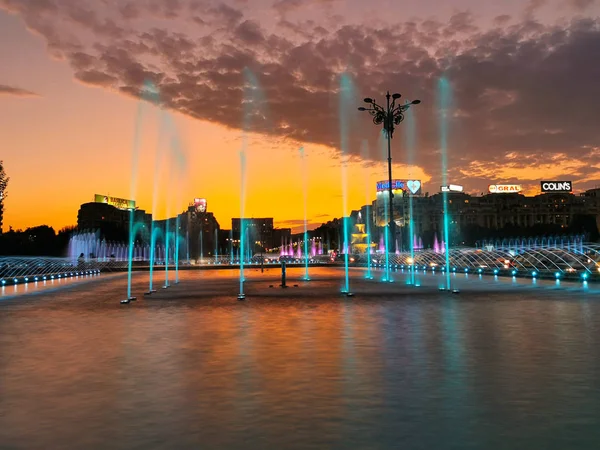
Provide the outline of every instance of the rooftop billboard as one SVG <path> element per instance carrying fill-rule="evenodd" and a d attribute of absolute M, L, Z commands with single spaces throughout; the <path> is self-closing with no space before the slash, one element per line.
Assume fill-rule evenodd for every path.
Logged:
<path fill-rule="evenodd" d="M 392 191 L 397 190 L 401 190 L 405 192 L 414 195 L 420 195 L 421 191 L 422 185 L 420 180 L 407 180 L 393 179 L 392 182 Z M 389 180 L 386 180 L 377 182 L 376 186 L 377 192 L 384 192 L 389 191 Z"/>
<path fill-rule="evenodd" d="M 194 205 L 195 211 L 199 213 L 203 213 L 207 211 L 207 200 L 204 198 L 195 198 L 194 201 Z"/>
<path fill-rule="evenodd" d="M 95 198 L 94 202 L 99 203 L 103 203 L 108 204 L 117 208 L 124 210 L 135 209 L 135 200 L 124 199 L 100 194 L 95 194 Z"/>
<path fill-rule="evenodd" d="M 546 193 L 554 192 L 555 193 L 568 193 L 572 192 L 572 181 L 541 181 L 540 186 L 541 184 L 541 192 Z"/>
<path fill-rule="evenodd" d="M 488 189 L 489 193 L 519 193 L 523 190 L 521 185 L 513 184 L 507 185 L 509 184 L 505 185 L 489 185 Z"/>

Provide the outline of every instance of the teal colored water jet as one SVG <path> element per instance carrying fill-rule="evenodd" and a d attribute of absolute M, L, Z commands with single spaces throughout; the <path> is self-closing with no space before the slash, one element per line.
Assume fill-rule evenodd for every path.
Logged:
<path fill-rule="evenodd" d="M 157 239 L 159 236 L 164 238 L 164 236 L 161 228 L 156 226 L 154 221 L 152 221 L 151 230 L 151 238 L 150 255 L 149 278 L 149 292 L 151 293 L 154 291 L 153 286 L 153 275 L 155 259 L 155 250 Z"/>
<path fill-rule="evenodd" d="M 169 230 L 170 218 L 167 218 L 166 222 L 165 239 L 165 262 L 164 260 L 165 268 L 165 280 L 163 288 L 167 288 L 170 286 L 169 281 L 169 256 L 170 246 L 169 246 L 171 234 Z"/>
<path fill-rule="evenodd" d="M 242 147 L 240 153 L 240 229 L 240 292 L 238 296 L 239 301 L 245 299 L 244 288 L 244 260 L 248 251 L 248 259 L 251 259 L 250 252 L 252 249 L 247 242 L 245 216 L 246 182 L 246 153 L 248 146 L 248 133 L 254 129 L 260 130 L 268 126 L 269 122 L 266 117 L 265 110 L 267 102 L 264 95 L 257 78 L 248 68 L 244 68 L 243 73 L 244 78 L 242 108 L 243 107 L 242 127 L 243 131 L 242 136 Z"/>
<path fill-rule="evenodd" d="M 304 249 L 305 271 L 304 280 L 309 282 L 309 258 L 308 241 L 307 218 L 307 195 L 308 187 L 307 174 L 306 159 L 305 154 L 304 147 L 300 147 L 299 151 L 301 159 L 303 176 L 304 210 Z"/>
<path fill-rule="evenodd" d="M 240 269 L 239 280 L 239 293 L 238 298 L 241 299 L 245 298 L 244 289 L 244 263 L 245 255 L 246 235 L 244 215 L 245 185 L 246 167 L 245 153 L 243 149 L 240 153 L 240 177 L 241 181 L 240 204 L 240 258 L 239 265 Z"/>
<path fill-rule="evenodd" d="M 438 104 L 440 116 L 439 121 L 440 142 L 441 164 L 442 186 L 448 186 L 448 168 L 447 151 L 448 153 L 449 111 L 452 100 L 452 91 L 451 86 L 447 78 L 441 77 L 438 82 Z M 442 192 L 443 206 L 443 229 L 445 245 L 445 261 L 446 289 L 451 290 L 450 257 L 449 218 L 448 203 L 448 192 Z"/>
<path fill-rule="evenodd" d="M 187 159 L 182 145 L 179 139 L 176 127 L 170 116 L 168 116 L 169 131 L 171 136 L 170 143 L 170 158 L 172 163 L 171 174 L 175 181 L 181 182 L 187 167 Z M 180 231 L 180 216 L 178 213 L 175 219 L 175 228 L 172 234 L 174 248 L 173 253 L 175 269 L 175 284 L 179 284 L 179 272 L 180 252 L 182 237 Z M 176 187 L 176 211 L 181 202 L 181 185 Z"/>
<path fill-rule="evenodd" d="M 352 127 L 350 112 L 355 112 L 354 104 L 356 97 L 355 91 L 351 77 L 347 74 L 343 74 L 340 78 L 339 95 L 340 145 L 342 156 L 342 185 L 343 215 L 342 220 L 344 248 L 344 286 L 342 291 L 347 295 L 351 295 L 350 291 L 349 272 L 349 229 L 348 222 L 349 218 L 348 209 L 348 182 L 347 165 L 350 153 L 350 131 Z"/>
<path fill-rule="evenodd" d="M 407 158 L 407 167 L 412 168 L 414 164 L 414 156 L 416 145 L 416 124 L 415 115 L 413 111 L 410 109 L 404 113 L 405 117 L 404 123 L 406 152 Z M 413 195 L 409 195 L 409 234 L 410 256 L 410 284 L 415 286 L 415 251 L 414 244 L 415 238 L 413 204 Z M 409 179 L 413 178 L 413 174 L 409 172 Z"/>
<path fill-rule="evenodd" d="M 137 191 L 137 185 L 139 166 L 140 141 L 144 107 L 146 101 L 152 101 L 157 98 L 157 91 L 152 83 L 146 82 L 141 90 L 140 101 L 138 105 L 135 122 L 134 135 L 132 154 L 132 169 L 130 193 L 130 198 L 135 200 Z M 132 279 L 132 266 L 134 245 L 135 233 L 134 220 L 135 222 L 135 213 L 134 209 L 130 209 L 129 220 L 128 253 L 127 286 L 127 298 L 125 302 L 133 299 L 131 287 Z"/>
<path fill-rule="evenodd" d="M 175 244 L 174 251 L 175 273 L 175 284 L 179 284 L 179 256 L 180 242 L 181 237 L 179 233 L 180 226 L 179 228 L 180 218 L 177 214 L 174 236 L 174 246 Z"/>
<path fill-rule="evenodd" d="M 160 171 L 163 166 L 164 153 L 164 142 L 167 114 L 165 110 L 161 108 L 159 119 L 158 137 L 155 157 L 153 195 L 152 206 L 152 212 L 157 210 L 159 195 Z M 164 235 L 161 229 L 155 227 L 155 222 L 153 221 L 151 226 L 150 263 L 149 293 L 153 293 L 153 277 L 156 241 L 159 234 L 160 234 L 164 241 Z M 160 106 L 158 99 L 156 103 Z"/>
<path fill-rule="evenodd" d="M 371 224 L 372 220 L 371 211 L 371 196 L 370 194 L 372 190 L 371 182 L 369 174 L 369 168 L 365 167 L 364 171 L 365 175 L 366 199 L 366 217 L 365 219 L 366 223 L 367 245 L 366 251 L 367 257 L 367 272 L 365 276 L 366 279 L 373 279 L 371 268 L 372 261 L 371 260 Z M 361 154 L 363 161 L 367 161 L 369 158 L 369 148 L 367 140 L 363 140 Z"/>

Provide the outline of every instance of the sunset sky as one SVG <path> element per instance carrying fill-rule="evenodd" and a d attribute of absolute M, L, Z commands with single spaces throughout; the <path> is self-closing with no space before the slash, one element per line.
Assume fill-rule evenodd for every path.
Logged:
<path fill-rule="evenodd" d="M 600 0 L 382 0 L 375 2 L 355 0 L 0 0 L 0 158 L 10 179 L 5 207 L 4 229 L 48 224 L 56 228 L 76 224 L 79 205 L 92 200 L 95 193 L 137 200 L 137 205 L 161 218 L 182 211 L 194 197 L 205 197 L 223 228 L 230 228 L 230 218 L 240 216 L 240 152 L 244 150 L 246 162 L 245 216 L 274 217 L 277 226 L 298 226 L 303 218 L 303 185 L 306 180 L 309 223 L 314 226 L 343 214 L 342 142 L 348 142 L 348 212 L 375 198 L 375 181 L 387 178 L 380 132 L 367 115 L 356 110 L 366 96 L 383 102 L 386 89 L 422 101 L 395 133 L 393 145 L 394 177 L 421 179 L 424 192 L 438 193 L 441 177 L 437 81 L 444 75 L 452 88 L 448 151 L 448 182 L 464 185 L 469 193 L 483 193 L 489 184 L 518 182 L 530 193 L 538 193 L 540 180 L 573 180 L 575 192 L 600 185 Z M 349 100 L 340 101 L 340 78 L 344 75 L 353 82 Z M 306 174 L 304 178 L 300 148 L 304 147 Z M 147 95 L 148 85 L 155 85 L 156 95 Z"/>

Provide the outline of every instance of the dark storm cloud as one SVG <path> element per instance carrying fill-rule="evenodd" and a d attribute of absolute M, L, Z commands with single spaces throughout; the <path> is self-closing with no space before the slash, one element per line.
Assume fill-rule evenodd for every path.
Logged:
<path fill-rule="evenodd" d="M 347 25 L 326 31 L 322 21 L 298 23 L 282 18 L 277 29 L 269 29 L 244 16 L 243 7 L 214 2 L 162 2 L 156 11 L 175 10 L 190 24 L 203 22 L 204 26 L 193 25 L 200 35 L 181 33 L 180 21 L 140 30 L 126 24 L 143 17 L 154 0 L 141 1 L 122 19 L 91 13 L 90 2 L 35 0 L 0 0 L 0 5 L 19 13 L 30 28 L 46 37 L 51 50 L 63 52 L 81 82 L 112 88 L 133 96 L 141 95 L 143 83 L 150 80 L 157 85 L 163 105 L 199 119 L 287 138 L 340 147 L 340 118 L 351 124 L 350 153 L 358 156 L 364 138 L 376 142 L 379 132 L 366 114 L 360 115 L 355 109 L 367 95 L 383 102 L 385 89 L 400 89 L 407 99 L 419 98 L 424 102 L 414 109 L 418 150 L 414 162 L 439 179 L 439 143 L 438 80 L 444 75 L 451 86 L 449 161 L 452 181 L 474 180 L 508 160 L 506 155 L 522 155 L 510 160 L 514 167 L 532 167 L 552 161 L 564 165 L 569 161 L 580 161 L 568 170 L 583 178 L 592 176 L 600 145 L 600 133 L 597 123 L 597 100 L 600 96 L 600 26 L 597 20 L 577 19 L 564 26 L 545 26 L 529 18 L 514 23 L 509 16 L 497 16 L 494 29 L 478 30 L 470 13 L 461 11 L 445 22 L 431 20 L 400 23 L 387 27 Z M 349 73 L 354 85 L 349 108 L 339 110 L 340 75 Z M 73 27 L 58 27 L 57 18 L 92 32 L 98 37 L 95 45 L 84 45 Z M 405 122 L 395 136 L 396 161 L 403 161 L 404 136 L 409 127 Z M 544 2 L 531 1 L 529 12 L 542 7 Z M 379 158 L 379 151 L 371 151 L 371 158 Z M 285 7 L 293 8 L 293 0 Z"/>
<path fill-rule="evenodd" d="M 19 97 L 39 97 L 39 94 L 35 93 L 31 91 L 16 87 L 0 84 L 0 95 L 5 95 Z"/>

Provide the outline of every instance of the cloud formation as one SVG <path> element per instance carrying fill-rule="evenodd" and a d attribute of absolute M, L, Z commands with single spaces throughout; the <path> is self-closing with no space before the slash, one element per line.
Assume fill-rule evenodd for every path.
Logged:
<path fill-rule="evenodd" d="M 31 91 L 16 87 L 0 84 L 0 95 L 6 95 L 20 97 L 37 97 L 40 95 Z"/>
<path fill-rule="evenodd" d="M 600 171 L 595 164 L 600 144 L 600 130 L 597 125 L 597 100 L 600 96 L 600 22 L 596 19 L 578 17 L 560 25 L 542 24 L 533 20 L 533 13 L 547 3 L 541 0 L 527 2 L 521 22 L 506 15 L 497 17 L 492 28 L 481 29 L 469 11 L 456 12 L 448 21 L 410 19 L 385 28 L 341 21 L 332 28 L 330 16 L 296 23 L 286 13 L 299 7 L 295 0 L 277 0 L 270 6 L 281 18 L 271 21 L 257 18 L 247 3 L 192 0 L 146 0 L 132 1 L 102 0 L 108 8 L 99 8 L 98 2 L 81 0 L 0 0 L 0 6 L 21 16 L 29 28 L 45 37 L 50 53 L 69 62 L 78 81 L 141 97 L 145 81 L 156 84 L 163 105 L 195 118 L 285 138 L 340 148 L 342 122 L 348 130 L 348 152 L 360 156 L 364 138 L 377 142 L 379 130 L 370 123 L 370 118 L 355 111 L 364 96 L 375 97 L 381 102 L 386 89 L 397 89 L 409 99 L 420 98 L 423 103 L 415 108 L 411 123 L 403 123 L 394 138 L 395 162 L 407 161 L 405 137 L 415 131 L 416 153 L 412 161 L 433 175 L 435 184 L 440 180 L 440 144 L 439 79 L 447 79 L 452 100 L 449 110 L 449 154 L 450 180 L 480 189 L 494 176 L 509 181 L 527 176 L 527 169 L 554 162 L 565 162 L 563 175 L 587 181 Z M 500 174 L 494 169 L 508 160 L 508 155 L 521 155 L 510 162 L 515 170 Z M 579 10 L 590 7 L 592 0 L 568 0 L 568 4 Z M 330 8 L 332 2 L 312 0 L 313 6 Z M 350 81 L 343 95 L 340 80 L 344 73 Z M 374 150 L 369 158 L 380 159 L 380 153 Z"/>

